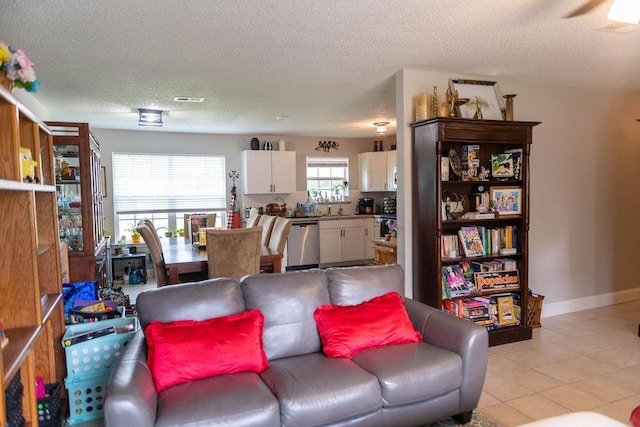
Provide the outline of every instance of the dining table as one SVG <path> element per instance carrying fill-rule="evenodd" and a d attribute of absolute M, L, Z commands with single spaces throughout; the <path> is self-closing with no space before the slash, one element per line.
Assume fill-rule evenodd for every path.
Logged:
<path fill-rule="evenodd" d="M 168 280 L 169 284 L 175 284 L 180 283 L 180 275 L 203 273 L 203 277 L 206 277 L 208 272 L 208 260 L 206 248 L 181 237 L 161 238 L 162 244 L 163 255 L 168 274 Z M 263 244 L 261 248 L 260 259 L 260 271 L 270 273 L 281 273 L 283 254 Z"/>

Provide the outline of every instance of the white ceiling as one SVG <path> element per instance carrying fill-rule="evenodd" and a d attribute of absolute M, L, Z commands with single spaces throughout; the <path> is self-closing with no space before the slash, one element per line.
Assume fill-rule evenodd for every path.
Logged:
<path fill-rule="evenodd" d="M 569 19 L 561 18 L 587 0 L 269 0 L 133 0 L 55 0 L 2 0 L 0 7 L 0 41 L 24 50 L 34 62 L 41 85 L 35 97 L 50 113 L 50 119 L 88 122 L 95 128 L 142 130 L 137 124 L 138 107 L 165 109 L 164 126 L 153 130 L 234 134 L 269 134 L 332 137 L 375 137 L 374 121 L 386 120 L 395 124 L 395 73 L 404 68 L 420 68 L 460 75 L 474 75 L 536 83 L 575 86 L 605 86 L 640 90 L 640 30 L 621 34 L 594 30 L 611 23 L 605 19 L 610 0 L 585 16 Z M 175 96 L 206 97 L 204 104 L 184 104 L 172 102 Z"/>

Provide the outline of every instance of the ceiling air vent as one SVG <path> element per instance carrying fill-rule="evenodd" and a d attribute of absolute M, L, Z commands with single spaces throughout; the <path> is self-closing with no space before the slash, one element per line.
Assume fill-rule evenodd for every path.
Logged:
<path fill-rule="evenodd" d="M 177 96 L 173 98 L 175 102 L 192 103 L 199 103 L 203 102 L 205 98 L 199 97 L 198 97 Z"/>

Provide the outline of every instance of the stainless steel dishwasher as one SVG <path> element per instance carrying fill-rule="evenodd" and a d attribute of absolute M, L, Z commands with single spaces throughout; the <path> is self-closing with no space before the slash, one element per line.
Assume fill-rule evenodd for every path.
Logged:
<path fill-rule="evenodd" d="M 319 242 L 319 229 L 317 220 L 304 220 L 300 221 L 296 220 L 293 224 L 288 237 L 287 244 L 287 265 L 286 270 L 298 270 L 317 267 L 319 266 L 320 253 Z"/>

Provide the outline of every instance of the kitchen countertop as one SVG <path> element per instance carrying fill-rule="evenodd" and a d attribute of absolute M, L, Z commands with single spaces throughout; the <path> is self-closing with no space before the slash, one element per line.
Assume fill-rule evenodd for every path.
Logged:
<path fill-rule="evenodd" d="M 287 218 L 292 220 L 295 222 L 305 222 L 317 220 L 320 221 L 330 220 L 349 219 L 368 218 L 372 218 L 376 216 L 375 214 L 361 214 L 357 215 L 342 215 L 320 216 L 322 215 L 304 217 L 306 216 Z"/>

